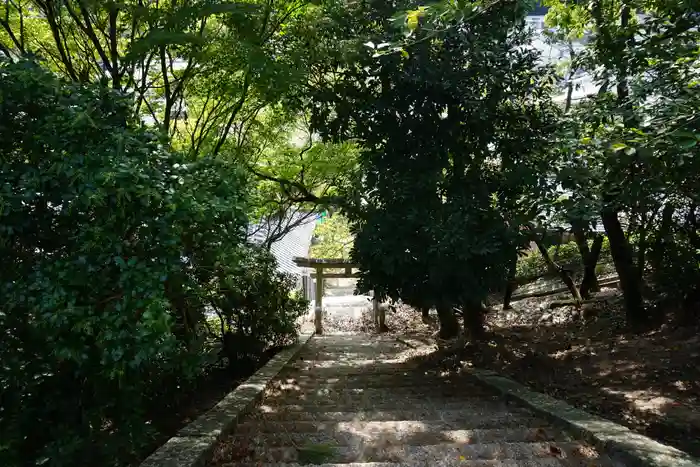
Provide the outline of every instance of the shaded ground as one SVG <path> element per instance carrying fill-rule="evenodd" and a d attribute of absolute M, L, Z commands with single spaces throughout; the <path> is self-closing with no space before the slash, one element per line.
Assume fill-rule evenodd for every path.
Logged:
<path fill-rule="evenodd" d="M 297 361 L 289 363 L 266 392 L 262 402 L 216 447 L 208 465 L 214 467 L 289 467 L 310 464 L 380 467 L 413 466 L 534 467 L 622 467 L 586 444 L 552 426 L 524 407 L 508 402 L 467 375 L 446 376 L 433 363 L 428 349 L 413 349 L 391 337 L 363 334 L 314 336 Z"/>
<path fill-rule="evenodd" d="M 465 362 L 481 367 L 495 370 L 537 390 L 567 401 L 573 405 L 627 426 L 646 435 L 700 457 L 700 334 L 698 329 L 675 326 L 668 322 L 655 331 L 642 334 L 632 334 L 625 330 L 620 291 L 605 288 L 600 294 L 609 300 L 579 312 L 572 307 L 549 310 L 549 302 L 565 297 L 557 296 L 524 300 L 513 303 L 514 310 L 495 310 L 487 319 L 492 334 L 488 343 L 468 347 L 462 352 L 447 359 L 443 363 L 454 367 Z"/>

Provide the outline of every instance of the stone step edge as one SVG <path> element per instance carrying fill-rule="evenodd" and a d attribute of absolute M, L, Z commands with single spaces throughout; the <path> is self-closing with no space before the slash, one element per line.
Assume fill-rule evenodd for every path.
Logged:
<path fill-rule="evenodd" d="M 363 462 L 341 463 L 305 464 L 280 462 L 282 463 L 236 463 L 224 464 L 223 467 L 425 467 L 425 462 L 416 462 L 412 464 L 404 462 Z M 556 458 L 548 459 L 541 458 L 534 461 L 523 461 L 501 460 L 497 461 L 489 460 L 478 460 L 462 461 L 457 464 L 466 467 L 562 467 L 563 464 Z"/>
<path fill-rule="evenodd" d="M 431 407 L 391 408 L 371 408 L 359 409 L 355 407 L 351 410 L 341 410 L 345 408 L 336 406 L 336 410 L 309 410 L 310 406 L 304 410 L 300 407 L 293 406 L 293 410 L 287 410 L 291 406 L 283 406 L 283 410 L 278 410 L 270 412 L 264 410 L 251 413 L 251 417 L 240 425 L 246 424 L 250 421 L 261 422 L 294 424 L 299 423 L 326 423 L 335 421 L 382 422 L 393 422 L 410 421 L 443 422 L 464 421 L 466 416 L 472 420 L 486 420 L 495 419 L 502 423 L 504 419 L 523 420 L 536 420 L 540 423 L 546 423 L 544 419 L 521 404 L 513 404 L 512 408 L 508 406 L 497 409 L 477 412 L 473 407 L 454 408 L 448 409 Z M 465 428 L 478 428 L 475 426 L 465 426 Z M 263 410 L 268 407 L 262 405 Z M 279 417 L 285 418 L 280 421 Z"/>
<path fill-rule="evenodd" d="M 628 467 L 700 467 L 700 460 L 678 449 L 661 443 L 633 431 L 626 427 L 576 408 L 562 401 L 541 393 L 535 392 L 520 384 L 493 371 L 474 368 L 463 368 L 464 372 L 470 374 L 487 386 L 495 389 L 505 397 L 525 405 L 539 415 L 561 426 L 597 448 L 601 453 L 605 452 L 620 460 Z"/>
<path fill-rule="evenodd" d="M 183 428 L 142 462 L 139 467 L 200 467 L 207 459 L 222 436 L 228 434 L 261 399 L 264 392 L 287 364 L 298 356 L 313 336 L 313 333 L 304 333 L 299 336 L 296 343 L 280 352 L 249 378 L 228 394 L 211 409 Z"/>
<path fill-rule="evenodd" d="M 356 445 L 358 441 L 362 441 L 363 446 L 372 448 L 382 443 L 394 446 L 428 446 L 448 444 L 473 445 L 478 444 L 503 443 L 529 443 L 542 442 L 563 443 L 574 442 L 571 436 L 559 430 L 548 428 L 529 427 L 525 428 L 502 428 L 470 429 L 442 428 L 434 432 L 412 432 L 403 439 L 399 437 L 388 440 L 388 436 L 376 440 L 366 434 L 356 434 L 349 432 L 339 433 L 330 427 L 322 431 L 310 432 L 290 432 L 292 431 L 234 433 L 226 439 L 237 443 L 254 440 L 269 448 L 283 447 L 308 438 L 317 441 L 321 439 L 338 447 L 346 447 Z"/>
<path fill-rule="evenodd" d="M 467 464 L 474 461 L 485 460 L 494 461 L 533 462 L 539 459 L 546 459 L 553 456 L 550 452 L 552 446 L 556 447 L 564 457 L 556 459 L 562 460 L 571 459 L 571 452 L 581 448 L 585 444 L 577 441 L 544 441 L 540 442 L 495 442 L 471 444 L 448 442 L 426 445 L 417 445 L 399 444 L 388 447 L 374 446 L 376 447 L 329 445 L 332 452 L 329 456 L 328 462 L 341 464 L 346 463 L 362 463 L 363 460 L 352 460 L 348 458 L 359 456 L 367 458 L 363 462 L 396 462 L 392 459 L 385 458 L 394 456 L 398 453 L 410 455 L 417 460 L 437 454 L 451 457 L 453 453 L 456 461 L 462 457 Z M 315 443 L 307 446 L 293 446 L 265 447 L 264 455 L 268 456 L 268 459 L 253 459 L 241 461 L 241 463 L 258 462 L 265 462 L 272 463 L 285 461 L 269 459 L 271 455 L 284 457 L 288 453 L 297 452 L 316 445 Z M 220 466 L 235 465 L 238 461 L 231 462 L 225 461 L 215 464 Z M 591 462 L 605 460 L 604 453 L 599 457 L 590 459 Z M 488 456 L 504 456 L 502 457 L 483 458 L 485 449 Z M 288 462 L 300 462 L 295 459 Z"/>

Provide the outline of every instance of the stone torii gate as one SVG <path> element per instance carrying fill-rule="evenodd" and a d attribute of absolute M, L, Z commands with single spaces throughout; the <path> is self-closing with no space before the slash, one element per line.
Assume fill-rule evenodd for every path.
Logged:
<path fill-rule="evenodd" d="M 353 278 L 358 277 L 358 273 L 352 271 L 359 267 L 353 262 L 342 259 L 321 259 L 300 257 L 296 257 L 292 260 L 297 266 L 301 267 L 314 269 L 316 271 L 312 275 L 316 280 L 315 297 L 314 318 L 315 334 L 322 334 L 323 330 L 322 321 L 322 301 L 325 278 Z M 373 303 L 373 317 L 378 329 L 381 330 L 385 329 L 385 308 L 380 306 L 376 294 L 373 294 L 372 305 Z M 345 272 L 340 273 L 334 272 L 324 272 L 324 269 L 341 269 Z"/>

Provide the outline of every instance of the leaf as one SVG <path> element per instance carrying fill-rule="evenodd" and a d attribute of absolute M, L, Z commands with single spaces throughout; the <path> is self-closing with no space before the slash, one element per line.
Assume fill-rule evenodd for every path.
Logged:
<path fill-rule="evenodd" d="M 692 140 L 686 140 L 681 142 L 679 146 L 680 148 L 685 149 L 689 149 L 694 147 L 698 144 L 698 140 L 694 139 Z"/>
<path fill-rule="evenodd" d="M 414 31 L 412 30 L 418 29 L 417 28 L 419 24 L 419 17 L 421 13 L 420 11 L 416 10 L 409 12 L 407 16 L 406 22 L 408 29 Z"/>
<path fill-rule="evenodd" d="M 611 145 L 611 147 L 615 152 L 619 151 L 628 147 L 625 143 L 618 142 Z"/>

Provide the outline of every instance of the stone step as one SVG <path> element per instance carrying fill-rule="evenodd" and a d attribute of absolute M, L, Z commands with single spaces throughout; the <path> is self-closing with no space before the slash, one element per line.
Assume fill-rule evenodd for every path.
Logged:
<path fill-rule="evenodd" d="M 597 452 L 579 443 L 560 442 L 520 443 L 495 443 L 467 445 L 450 443 L 421 446 L 393 445 L 376 447 L 370 446 L 353 446 L 321 445 L 312 443 L 291 447 L 266 447 L 259 449 L 249 445 L 246 459 L 232 459 L 232 461 L 289 462 L 305 462 L 312 451 L 315 459 L 322 457 L 322 462 L 340 463 L 363 462 L 421 462 L 425 465 L 459 465 L 457 461 L 486 460 L 500 460 L 523 461 L 540 459 L 544 458 L 592 460 L 598 459 Z M 225 451 L 222 451 L 221 460 L 226 460 Z M 237 447 L 232 444 L 235 453 Z"/>
<path fill-rule="evenodd" d="M 357 430 L 366 430 L 374 426 L 381 426 L 386 430 L 394 430 L 412 423 L 422 424 L 422 426 L 438 426 L 442 429 L 477 429 L 500 428 L 543 427 L 547 424 L 528 412 L 504 411 L 476 412 L 472 410 L 438 412 L 430 409 L 411 408 L 403 411 L 383 411 L 375 410 L 364 412 L 350 412 L 274 411 L 264 412 L 259 410 L 244 422 L 238 425 L 235 430 L 236 434 L 262 432 L 272 433 L 281 432 L 302 432 L 311 433 L 328 430 L 329 424 L 354 423 Z"/>
<path fill-rule="evenodd" d="M 318 355 L 332 357 L 336 359 L 341 359 L 351 355 L 360 355 L 373 360 L 378 355 L 392 353 L 395 355 L 409 348 L 406 345 L 395 342 L 378 342 L 370 346 L 358 346 L 338 344 L 332 344 L 308 348 L 304 350 L 302 355 Z"/>
<path fill-rule="evenodd" d="M 328 362 L 341 363 L 344 365 L 365 365 L 371 361 L 377 361 L 390 360 L 396 358 L 396 352 L 385 351 L 387 352 L 373 352 L 372 354 L 360 352 L 346 352 L 340 360 L 338 353 L 332 352 L 322 352 L 312 356 L 311 354 L 307 356 L 308 360 L 312 360 L 317 364 L 325 364 Z M 304 354 L 300 357 L 304 358 Z"/>
<path fill-rule="evenodd" d="M 503 400 L 495 396 L 470 399 L 464 397 L 442 398 L 418 398 L 420 397 L 396 399 L 353 399 L 337 400 L 318 398 L 286 397 L 278 397 L 270 396 L 263 399 L 262 406 L 268 409 L 285 413 L 292 412 L 344 412 L 389 411 L 400 410 L 408 408 L 420 410 L 422 412 L 429 411 L 480 410 L 479 407 L 484 406 L 489 410 L 495 406 L 486 403 L 497 404 Z M 517 409 L 517 405 L 507 405 L 508 410 Z"/>
<path fill-rule="evenodd" d="M 414 362 L 400 362 L 395 355 L 387 354 L 385 357 L 368 359 L 343 360 L 336 358 L 332 360 L 322 360 L 318 361 L 312 360 L 313 356 L 309 356 L 306 360 L 302 354 L 301 358 L 293 363 L 290 368 L 304 374 L 305 376 L 312 377 L 325 374 L 329 377 L 346 376 L 366 376 L 370 374 L 375 375 L 381 374 L 390 375 L 403 374 L 417 376 L 421 373 L 421 369 L 418 363 Z M 440 372 L 435 369 L 432 370 L 426 369 L 425 374 L 437 374 Z"/>
<path fill-rule="evenodd" d="M 444 377 L 440 375 L 438 371 L 424 371 L 420 369 L 405 367 L 399 368 L 395 365 L 391 366 L 385 365 L 382 371 L 378 371 L 370 365 L 359 368 L 336 368 L 312 365 L 302 360 L 288 367 L 280 374 L 280 378 L 294 378 L 303 381 L 342 381 L 363 380 L 369 382 L 376 379 L 381 380 L 389 380 L 394 379 L 415 382 L 422 380 L 429 380 L 434 381 L 443 380 L 447 381 L 454 380 L 470 381 L 469 376 L 452 375 Z"/>
<path fill-rule="evenodd" d="M 351 346 L 371 346 L 378 342 L 389 342 L 396 343 L 397 339 L 394 337 L 386 335 L 369 335 L 365 333 L 360 333 L 352 335 L 348 335 L 344 333 L 337 333 L 335 334 L 325 334 L 314 336 L 314 340 L 309 344 L 309 348 L 321 347 L 326 345 L 333 344 Z"/>
<path fill-rule="evenodd" d="M 448 423 L 435 423 L 427 425 L 422 422 L 413 421 L 396 424 L 388 429 L 381 422 L 365 423 L 363 429 L 359 428 L 357 423 L 348 422 L 342 423 L 328 423 L 323 431 L 312 433 L 281 431 L 274 433 L 255 432 L 235 435 L 230 439 L 233 443 L 267 447 L 299 446 L 311 443 L 318 444 L 330 444 L 340 446 L 351 446 L 380 447 L 400 444 L 409 445 L 435 445 L 447 443 L 476 444 L 510 442 L 572 441 L 571 437 L 559 431 L 546 428 L 528 428 L 457 430 L 450 428 Z"/>
<path fill-rule="evenodd" d="M 370 381 L 376 379 L 381 379 L 388 380 L 394 378 L 400 379 L 402 378 L 413 381 L 417 381 L 421 379 L 427 379 L 436 380 L 440 379 L 440 371 L 437 370 L 425 371 L 421 369 L 408 367 L 396 368 L 395 364 L 388 365 L 380 362 L 373 364 L 358 366 L 346 365 L 348 366 L 317 365 L 319 366 L 306 365 L 302 368 L 297 367 L 298 361 L 294 367 L 288 369 L 279 377 L 290 378 L 299 378 L 303 380 L 307 380 L 316 379 L 320 381 L 338 379 L 365 381 Z"/>
<path fill-rule="evenodd" d="M 404 362 L 398 359 L 395 354 L 376 355 L 376 358 L 350 358 L 339 360 L 337 354 L 334 359 L 317 358 L 310 356 L 305 360 L 297 360 L 290 369 L 301 375 L 309 377 L 330 377 L 349 376 L 366 377 L 370 375 L 395 375 L 400 374 L 417 376 L 421 374 L 418 364 L 414 362 Z M 435 370 L 434 375 L 439 374 Z"/>
<path fill-rule="evenodd" d="M 421 393 L 426 390 L 439 390 L 444 389 L 452 391 L 459 391 L 465 394 L 493 394 L 494 391 L 476 383 L 470 378 L 455 378 L 443 379 L 428 377 L 402 376 L 376 376 L 368 378 L 348 377 L 319 379 L 295 375 L 283 375 L 272 384 L 278 387 L 300 389 L 333 389 L 342 388 L 350 390 L 362 389 L 387 390 L 414 393 Z"/>
<path fill-rule="evenodd" d="M 461 467 L 561 467 L 575 464 L 562 463 L 559 459 L 552 458 L 550 459 L 524 460 L 512 461 L 514 460 L 471 460 L 468 462 L 458 459 L 447 463 L 441 464 L 440 467 L 448 467 L 452 466 Z M 426 464 L 421 461 L 402 461 L 401 463 L 393 462 L 333 463 L 313 464 L 315 467 L 422 467 L 431 466 L 435 464 Z M 222 467 L 308 467 L 310 464 L 290 463 L 227 463 L 223 464 L 216 464 Z M 601 467 L 605 465 L 595 461 L 592 461 L 585 464 L 576 465 L 576 467 Z"/>
<path fill-rule="evenodd" d="M 383 393 L 369 392 L 364 394 L 344 392 L 325 395 L 286 391 L 276 391 L 272 389 L 267 392 L 263 401 L 264 404 L 287 405 L 307 405 L 340 406 L 354 407 L 360 409 L 375 407 L 396 407 L 420 405 L 429 405 L 445 407 L 448 409 L 461 407 L 463 405 L 473 405 L 480 402 L 498 401 L 502 399 L 495 395 L 470 397 L 469 395 L 440 393 L 425 395 L 414 394 L 410 395 L 397 394 L 394 398 L 389 390 Z"/>
<path fill-rule="evenodd" d="M 326 290 L 324 295 L 333 297 L 344 296 L 353 296 L 356 289 L 355 287 L 334 287 L 326 289 Z M 331 310 L 335 308 L 342 308 L 344 305 L 334 304 L 326 307 L 324 304 L 324 308 Z M 367 305 L 360 305 L 359 302 L 356 306 L 365 306 L 368 310 L 372 307 L 371 302 L 367 301 Z"/>
<path fill-rule="evenodd" d="M 408 347 L 403 341 L 389 335 L 378 335 L 368 336 L 362 333 L 357 334 L 329 335 L 314 336 L 314 341 L 306 348 L 311 350 L 316 349 L 337 349 L 341 350 L 351 348 L 370 348 L 385 345 L 400 349 Z"/>

